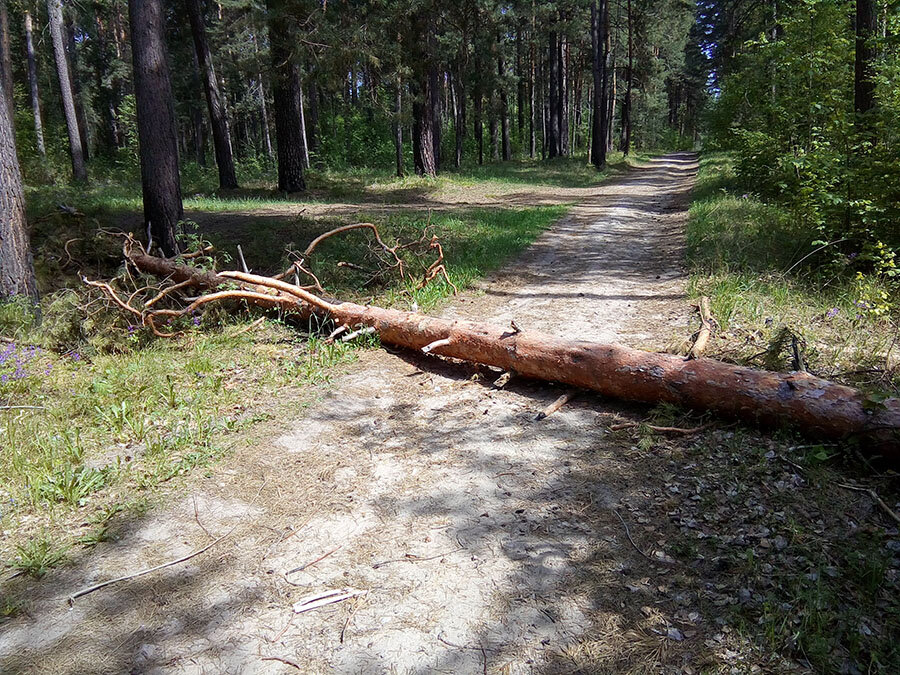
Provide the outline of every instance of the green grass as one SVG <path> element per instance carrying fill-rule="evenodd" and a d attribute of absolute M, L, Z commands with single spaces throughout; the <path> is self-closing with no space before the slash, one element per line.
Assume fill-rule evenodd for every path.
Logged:
<path fill-rule="evenodd" d="M 741 362 L 784 368 L 790 367 L 790 355 L 777 338 L 787 327 L 805 346 L 805 356 L 810 370 L 828 377 L 845 377 L 862 386 L 897 386 L 900 345 L 895 344 L 898 328 L 896 312 L 884 310 L 886 287 L 875 278 L 849 275 L 826 247 L 816 253 L 818 233 L 793 217 L 789 211 L 742 192 L 735 180 L 729 155 L 711 153 L 703 157 L 687 229 L 687 256 L 691 275 L 688 289 L 693 296 L 709 295 L 713 312 L 723 329 L 710 353 Z M 848 371 L 870 371 L 848 375 Z"/>
<path fill-rule="evenodd" d="M 160 341 L 84 290 L 76 273 L 106 279 L 121 272 L 121 244 L 100 231 L 117 227 L 123 214 L 139 220 L 139 187 L 113 182 L 78 189 L 45 187 L 28 190 L 38 271 L 45 291 L 42 325 L 32 324 L 19 304 L 0 305 L 0 334 L 16 340 L 0 347 L 0 403 L 33 407 L 0 410 L 0 527 L 13 533 L 0 543 L 0 557 L 16 568 L 38 577 L 65 559 L 59 552 L 76 545 L 90 548 L 106 538 L 114 514 L 171 480 L 211 465 L 261 421 L 285 413 L 273 393 L 291 391 L 294 400 L 315 395 L 311 387 L 324 386 L 363 349 L 378 345 L 374 337 L 365 335 L 350 343 L 324 341 L 316 326 L 288 326 L 273 316 L 260 329 L 238 333 L 254 317 L 246 311 L 233 316 L 212 308 L 197 327 L 188 321 L 185 338 Z M 551 184 L 589 184 L 602 178 L 581 162 L 571 160 L 548 164 L 546 177 L 535 163 L 477 169 L 477 175 L 451 174 L 436 179 L 396 178 L 364 171 L 311 175 L 312 193 L 298 201 L 270 193 L 226 195 L 203 194 L 187 198 L 186 206 L 208 212 L 199 235 L 216 243 L 220 265 L 234 265 L 228 256 L 240 243 L 254 271 L 279 271 L 289 249 L 299 250 L 318 234 L 343 223 L 367 219 L 377 224 L 385 241 L 418 239 L 426 226 L 441 238 L 449 278 L 462 290 L 524 248 L 569 208 L 563 206 L 477 208 L 448 206 L 430 214 L 425 206 L 366 212 L 366 203 L 403 202 L 430 191 L 463 189 L 489 182 L 491 190 L 512 183 L 517 191 L 543 180 Z M 365 235 L 355 232 L 326 241 L 309 262 L 332 295 L 430 311 L 452 295 L 452 288 L 442 279 L 418 289 L 419 279 L 390 278 L 366 286 L 367 275 L 335 265 L 340 260 L 364 262 L 370 254 Z M 343 218 L 270 215 L 265 208 L 347 198 L 362 196 L 359 211 Z M 60 214 L 58 203 L 75 208 L 85 216 Z"/>
<path fill-rule="evenodd" d="M 39 578 L 43 576 L 51 569 L 65 560 L 66 554 L 65 549 L 58 547 L 48 538 L 37 538 L 29 541 L 16 547 L 18 555 L 9 565 L 10 568 L 26 574 L 35 578 Z"/>

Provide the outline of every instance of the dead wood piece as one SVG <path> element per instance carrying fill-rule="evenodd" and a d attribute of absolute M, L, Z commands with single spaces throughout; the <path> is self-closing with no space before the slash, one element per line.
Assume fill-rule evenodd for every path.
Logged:
<path fill-rule="evenodd" d="M 502 374 L 492 383 L 492 387 L 496 389 L 503 389 L 507 385 L 514 375 L 511 371 L 507 371 Z"/>
<path fill-rule="evenodd" d="M 700 315 L 701 323 L 701 327 L 686 359 L 696 359 L 700 357 L 705 350 L 709 342 L 713 328 L 713 319 L 711 313 L 709 296 L 701 297 L 698 310 Z"/>
<path fill-rule="evenodd" d="M 302 671 L 303 669 L 300 665 L 293 661 L 284 657 L 274 656 L 270 656 L 268 657 L 261 657 L 261 661 L 274 661 L 279 662 L 292 667 L 298 670 Z"/>
<path fill-rule="evenodd" d="M 240 244 L 237 245 L 237 250 L 242 269 L 244 273 L 249 273 L 250 271 L 248 267 Z"/>
<path fill-rule="evenodd" d="M 435 555 L 426 557 L 421 557 L 414 554 L 407 554 L 402 558 L 386 560 L 372 564 L 372 569 L 377 569 L 388 564 L 400 562 L 422 562 L 442 558 L 464 549 L 462 546 L 455 549 Z"/>
<path fill-rule="evenodd" d="M 369 591 L 346 588 L 342 589 L 331 590 L 320 593 L 310 595 L 302 598 L 293 605 L 293 612 L 296 614 L 302 613 L 332 604 L 338 603 L 357 596 L 366 595 Z"/>
<path fill-rule="evenodd" d="M 450 345 L 452 340 L 445 338 L 434 341 L 426 345 L 421 348 L 421 352 L 427 354 L 437 348 Z"/>
<path fill-rule="evenodd" d="M 691 428 L 685 428 L 666 426 L 659 426 L 646 424 L 638 422 L 630 422 L 611 425 L 609 430 L 616 431 L 638 427 L 645 427 L 653 431 L 664 433 L 672 433 L 688 435 L 701 432 L 706 429 L 710 425 L 703 425 Z"/>
<path fill-rule="evenodd" d="M 68 601 L 69 605 L 73 606 L 76 599 L 89 594 L 106 587 L 121 582 L 137 578 L 161 569 L 185 562 L 204 553 L 225 539 L 236 529 L 232 527 L 232 530 L 216 539 L 204 547 L 192 553 L 177 559 L 134 573 L 105 581 L 79 591 L 69 596 Z"/>
<path fill-rule="evenodd" d="M 838 483 L 837 485 L 842 488 L 865 493 L 890 517 L 898 524 L 900 524 L 900 516 L 889 507 L 881 498 L 874 489 L 848 484 Z"/>
<path fill-rule="evenodd" d="M 249 300 L 306 317 L 312 311 L 330 316 L 337 324 L 374 328 L 383 344 L 417 350 L 442 340 L 440 355 L 508 370 L 530 378 L 563 383 L 575 388 L 593 390 L 610 397 L 639 402 L 666 403 L 768 426 L 791 424 L 811 436 L 832 439 L 863 435 L 871 442 L 866 446 L 872 454 L 880 453 L 895 461 L 900 459 L 900 399 L 889 398 L 873 411 L 860 391 L 804 373 L 783 373 L 763 371 L 702 358 L 687 361 L 675 356 L 641 351 L 614 344 L 574 341 L 530 331 L 514 332 L 486 324 L 436 318 L 391 309 L 326 300 L 296 286 L 267 277 L 237 272 L 224 272 L 214 276 L 217 280 L 236 281 Z M 163 272 L 175 281 L 192 278 L 190 271 L 181 270 L 182 279 L 174 279 L 171 261 L 164 261 Z"/>
<path fill-rule="evenodd" d="M 315 565 L 339 550 L 343 547 L 339 546 L 310 562 L 285 572 L 285 576 L 304 570 Z"/>
<path fill-rule="evenodd" d="M 627 538 L 634 550 L 640 554 L 644 558 L 652 563 L 656 562 L 639 548 L 632 538 L 629 527 L 617 510 L 612 509 L 613 512 L 617 517 L 623 526 Z"/>
<path fill-rule="evenodd" d="M 352 332 L 343 337 L 342 340 L 344 342 L 348 342 L 358 337 L 365 335 L 373 334 L 375 331 L 375 329 L 371 327 L 365 327 Z"/>
<path fill-rule="evenodd" d="M 575 389 L 564 393 L 542 411 L 535 417 L 535 421 L 540 421 L 548 417 L 557 411 L 574 398 L 580 393 L 580 390 Z"/>

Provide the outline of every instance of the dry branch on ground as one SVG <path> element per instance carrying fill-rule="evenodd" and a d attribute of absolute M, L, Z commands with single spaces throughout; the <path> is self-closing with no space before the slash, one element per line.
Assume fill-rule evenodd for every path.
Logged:
<path fill-rule="evenodd" d="M 88 282 L 104 291 L 119 307 L 138 316 L 157 335 L 171 337 L 178 333 L 163 333 L 156 324 L 157 319 L 182 317 L 212 302 L 235 299 L 301 316 L 323 315 L 352 331 L 374 329 L 383 343 L 492 366 L 537 379 L 563 383 L 625 400 L 655 403 L 664 402 L 750 422 L 774 426 L 789 424 L 809 435 L 822 438 L 862 437 L 871 454 L 881 452 L 896 460 L 900 454 L 900 399 L 889 399 L 874 406 L 860 391 L 800 372 L 786 373 L 762 371 L 702 358 L 687 360 L 671 355 L 646 352 L 614 344 L 577 342 L 535 332 L 507 330 L 484 324 L 427 317 L 420 314 L 327 299 L 282 279 L 233 271 L 217 273 L 194 269 L 175 260 L 152 257 L 128 240 L 125 253 L 130 263 L 142 272 L 162 277 L 168 282 L 210 291 L 175 309 L 140 309 L 120 297 L 108 283 Z M 439 252 L 438 260 L 426 269 L 425 284 L 443 267 L 443 253 L 434 237 L 428 244 Z M 230 284 L 230 290 L 214 290 L 223 284 Z M 704 316 L 704 327 L 712 320 Z"/>

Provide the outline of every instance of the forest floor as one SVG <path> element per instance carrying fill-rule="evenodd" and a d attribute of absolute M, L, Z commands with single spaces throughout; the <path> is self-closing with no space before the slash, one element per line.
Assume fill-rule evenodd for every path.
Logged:
<path fill-rule="evenodd" d="M 881 580 L 896 584 L 900 542 L 866 494 L 834 488 L 835 474 L 791 438 L 715 423 L 701 433 L 670 437 L 652 431 L 644 422 L 696 426 L 698 421 L 675 409 L 626 406 L 584 393 L 542 422 L 534 417 L 563 390 L 513 377 L 502 389 L 492 386 L 500 372 L 381 348 L 369 350 L 313 404 L 284 422 L 286 433 L 241 446 L 203 474 L 191 475 L 164 506 L 142 513 L 126 513 L 112 521 L 113 537 L 38 582 L 26 581 L 29 608 L 0 628 L 0 672 L 427 672 L 468 673 L 786 671 L 839 668 L 849 673 L 896 663 L 897 602 L 884 604 Z M 679 153 L 655 160 L 595 187 L 578 188 L 579 203 L 521 256 L 443 308 L 443 315 L 517 325 L 565 336 L 661 349 L 694 330 L 683 260 L 683 236 L 697 164 L 696 156 Z M 67 602 L 79 589 L 188 555 L 213 545 L 191 559 Z M 359 592 L 343 602 L 296 614 L 291 607 L 312 595 L 337 589 Z M 610 425 L 631 420 L 637 426 L 614 432 Z"/>

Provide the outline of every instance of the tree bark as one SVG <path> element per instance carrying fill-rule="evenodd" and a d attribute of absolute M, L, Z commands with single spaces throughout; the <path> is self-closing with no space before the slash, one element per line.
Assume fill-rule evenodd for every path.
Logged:
<path fill-rule="evenodd" d="M 45 156 L 46 152 L 41 115 L 37 70 L 33 36 L 33 27 L 31 13 L 26 10 L 24 14 L 24 23 L 26 42 L 26 51 L 30 98 L 31 101 L 37 149 L 41 155 Z"/>
<path fill-rule="evenodd" d="M 87 174 L 83 145 L 76 113 L 75 104 L 69 77 L 69 70 L 66 55 L 62 9 L 62 0 L 47 0 L 48 13 L 51 38 L 53 45 L 55 63 L 58 78 L 69 143 L 74 181 L 87 181 Z"/>
<path fill-rule="evenodd" d="M 305 142 L 300 129 L 300 98 L 301 94 L 299 74 L 292 52 L 293 39 L 287 22 L 275 0 L 267 0 L 270 46 L 272 65 L 278 171 L 278 189 L 285 192 L 296 192 L 305 190 L 305 182 L 303 172 Z"/>
<path fill-rule="evenodd" d="M 177 238 L 183 216 L 183 208 L 179 169 L 177 131 L 165 41 L 165 14 L 161 0 L 132 0 L 128 3 L 133 65 L 145 225 L 154 242 L 168 255 L 175 255 L 179 249 Z"/>
<path fill-rule="evenodd" d="M 220 189 L 236 189 L 238 185 L 236 176 L 226 108 L 226 101 L 220 90 L 206 34 L 204 14 L 200 0 L 186 0 L 192 35 L 205 95 L 212 133 L 214 149 L 218 169 Z"/>
<path fill-rule="evenodd" d="M 6 94 L 5 98 L 8 108 L 9 119 L 14 123 L 15 112 L 14 108 L 13 89 L 12 66 L 10 52 L 10 37 L 9 30 L 8 13 L 6 0 L 0 0 L 0 83 Z"/>
<path fill-rule="evenodd" d="M 27 227 L 22 179 L 15 146 L 15 135 L 10 116 L 6 89 L 0 86 L 0 298 L 9 298 L 13 296 L 24 296 L 35 302 L 39 299 Z"/>

